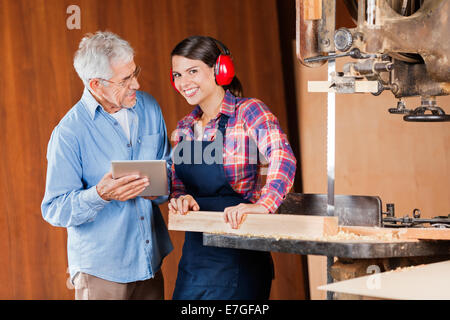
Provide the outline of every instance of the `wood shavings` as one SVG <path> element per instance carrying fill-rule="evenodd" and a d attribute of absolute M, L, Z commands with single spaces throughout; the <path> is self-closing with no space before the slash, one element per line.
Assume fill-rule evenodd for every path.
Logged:
<path fill-rule="evenodd" d="M 229 235 L 243 237 L 252 238 L 256 237 L 260 238 L 273 239 L 277 241 L 282 239 L 289 240 L 304 240 L 317 241 L 321 241 L 322 237 L 318 237 L 304 236 L 298 235 L 292 236 L 277 234 L 265 234 L 261 233 L 255 234 L 240 234 L 226 233 L 219 231 L 215 231 L 211 232 L 208 232 L 208 233 L 220 235 Z"/>
<path fill-rule="evenodd" d="M 269 234 L 271 235 L 265 234 L 227 234 L 220 231 L 214 231 L 212 232 L 208 232 L 208 233 L 220 235 L 229 235 L 243 237 L 250 238 L 257 237 L 261 238 L 274 239 L 277 241 L 281 239 L 296 240 L 317 240 L 310 237 L 295 236 L 291 236 L 275 234 Z"/>
<path fill-rule="evenodd" d="M 426 265 L 425 264 L 421 264 L 419 265 L 412 266 L 400 267 L 395 268 L 397 269 L 387 271 L 386 273 L 392 273 L 408 271 L 416 268 L 422 266 Z"/>
<path fill-rule="evenodd" d="M 382 233 L 375 235 L 360 235 L 353 233 L 340 230 L 336 235 L 327 236 L 323 237 L 324 241 L 344 241 L 348 240 L 362 242 L 391 242 L 402 241 L 397 234 L 391 233 Z"/>
<path fill-rule="evenodd" d="M 341 230 L 335 235 L 331 235 L 319 237 L 298 236 L 289 236 L 273 234 L 268 235 L 264 234 L 229 234 L 232 235 L 249 238 L 253 237 L 268 238 L 273 239 L 277 241 L 281 239 L 294 240 L 322 241 L 325 242 L 399 242 L 404 240 L 400 239 L 397 234 L 387 233 L 369 236 L 365 235 L 360 235 L 350 232 L 346 232 Z M 219 231 L 209 232 L 213 234 L 225 235 L 224 233 Z"/>

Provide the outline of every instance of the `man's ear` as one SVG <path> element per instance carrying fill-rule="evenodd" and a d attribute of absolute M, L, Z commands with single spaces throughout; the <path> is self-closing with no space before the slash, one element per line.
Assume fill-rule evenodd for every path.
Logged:
<path fill-rule="evenodd" d="M 90 91 L 97 95 L 98 95 L 101 85 L 102 85 L 99 79 L 94 79 L 96 78 L 89 80 L 89 87 Z"/>

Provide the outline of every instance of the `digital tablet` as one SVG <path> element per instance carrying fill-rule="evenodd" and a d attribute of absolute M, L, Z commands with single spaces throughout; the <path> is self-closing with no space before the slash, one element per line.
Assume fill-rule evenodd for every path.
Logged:
<path fill-rule="evenodd" d="M 139 194 L 139 196 L 161 196 L 169 194 L 168 189 L 167 165 L 165 160 L 122 160 L 118 161 L 114 160 L 111 163 L 111 167 L 113 178 L 116 179 L 128 175 L 136 174 L 142 177 L 144 176 L 149 179 L 150 185 Z"/>

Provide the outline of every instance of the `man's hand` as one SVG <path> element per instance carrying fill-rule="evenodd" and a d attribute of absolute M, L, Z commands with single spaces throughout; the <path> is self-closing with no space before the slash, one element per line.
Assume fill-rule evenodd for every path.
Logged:
<path fill-rule="evenodd" d="M 106 201 L 116 200 L 121 201 L 126 201 L 134 198 L 139 194 L 149 185 L 149 181 L 147 177 L 141 177 L 138 175 L 129 175 L 116 179 L 112 179 L 112 173 L 108 172 L 99 182 L 96 187 L 97 192 L 102 199 Z"/>
<path fill-rule="evenodd" d="M 224 213 L 224 219 L 225 223 L 229 223 L 233 229 L 238 229 L 242 221 L 243 216 L 246 214 L 267 214 L 270 212 L 265 207 L 259 204 L 249 204 L 241 203 L 240 205 L 225 208 Z"/>
<path fill-rule="evenodd" d="M 169 212 L 170 213 L 176 214 L 180 213 L 184 215 L 188 213 L 187 212 L 191 210 L 195 211 L 199 211 L 200 207 L 199 206 L 195 200 L 191 195 L 184 195 L 177 198 L 172 198 L 168 204 Z"/>

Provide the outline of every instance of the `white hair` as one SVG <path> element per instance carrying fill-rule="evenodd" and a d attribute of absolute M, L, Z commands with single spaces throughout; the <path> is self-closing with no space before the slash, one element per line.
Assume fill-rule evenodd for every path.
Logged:
<path fill-rule="evenodd" d="M 134 51 L 130 44 L 115 34 L 107 31 L 103 32 L 99 31 L 94 34 L 87 34 L 81 41 L 78 49 L 74 57 L 74 67 L 85 86 L 88 86 L 90 79 L 99 78 L 109 80 L 113 75 L 111 64 L 118 62 L 129 63 L 134 57 Z"/>

